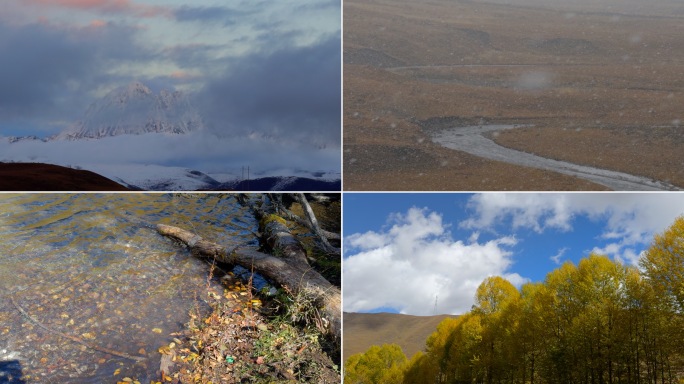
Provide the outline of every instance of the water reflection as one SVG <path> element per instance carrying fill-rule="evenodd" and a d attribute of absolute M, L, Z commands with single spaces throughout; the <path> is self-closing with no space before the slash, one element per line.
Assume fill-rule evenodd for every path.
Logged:
<path fill-rule="evenodd" d="M 201 288 L 207 285 L 208 266 L 172 241 L 157 234 L 152 225 L 160 223 L 185 227 L 210 240 L 229 246 L 255 243 L 256 222 L 247 208 L 241 206 L 232 195 L 102 194 L 32 194 L 10 195 L 2 194 L 0 201 L 0 363 L 17 362 L 27 382 L 94 383 L 107 382 L 129 376 L 149 383 L 159 368 L 158 348 L 171 340 L 171 334 L 180 330 L 192 306 L 202 304 Z"/>
<path fill-rule="evenodd" d="M 21 362 L 14 360 L 10 360 L 8 361 L 0 361 L 0 384 L 25 384 L 26 382 L 22 379 L 22 375 Z"/>

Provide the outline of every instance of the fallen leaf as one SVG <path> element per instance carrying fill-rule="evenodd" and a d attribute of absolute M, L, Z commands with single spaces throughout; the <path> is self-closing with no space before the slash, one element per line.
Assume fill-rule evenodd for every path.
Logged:
<path fill-rule="evenodd" d="M 160 370 L 162 373 L 162 375 L 168 375 L 170 372 L 171 368 L 174 364 L 173 363 L 170 355 L 163 355 L 160 362 Z"/>

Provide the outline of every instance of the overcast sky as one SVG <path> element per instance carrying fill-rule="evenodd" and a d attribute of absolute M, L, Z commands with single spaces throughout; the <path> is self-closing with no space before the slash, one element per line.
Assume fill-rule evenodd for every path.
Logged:
<path fill-rule="evenodd" d="M 36 135 L 42 137 L 56 133 L 78 120 L 92 102 L 113 89 L 139 80 L 157 92 L 163 88 L 183 90 L 196 95 L 207 124 L 214 130 L 230 135 L 236 132 L 267 130 L 269 134 L 294 136 L 319 135 L 323 141 L 340 143 L 340 0 L 334 0 L 48 0 L 3 0 L 0 15 L 0 136 Z"/>
<path fill-rule="evenodd" d="M 576 263 L 592 252 L 603 254 L 626 264 L 637 264 L 640 255 L 649 245 L 655 233 L 661 233 L 674 222 L 675 218 L 684 214 L 684 195 L 669 193 L 497 193 L 471 194 L 367 194 L 347 193 L 344 197 L 344 235 L 343 296 L 344 310 L 352 312 L 373 312 L 384 311 L 420 315 L 464 313 L 471 308 L 476 288 L 484 278 L 494 275 L 504 276 L 518 286 L 527 281 L 542 281 L 548 273 L 567 260 Z"/>

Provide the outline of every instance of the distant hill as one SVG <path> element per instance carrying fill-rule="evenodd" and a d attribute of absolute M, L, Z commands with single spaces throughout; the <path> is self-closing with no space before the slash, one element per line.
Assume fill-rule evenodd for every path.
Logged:
<path fill-rule="evenodd" d="M 0 191 L 125 191 L 130 190 L 120 184 L 91 171 L 79 170 L 56 165 L 40 163 L 0 163 Z"/>
<path fill-rule="evenodd" d="M 341 180 L 332 180 L 316 179 L 291 176 L 293 177 L 266 177 L 249 180 L 232 181 L 222 184 L 211 189 L 218 190 L 251 191 L 341 191 Z"/>
<path fill-rule="evenodd" d="M 454 318 L 458 315 L 417 316 L 387 313 L 343 313 L 343 360 L 354 354 L 364 352 L 372 345 L 380 345 L 388 343 L 394 343 L 400 346 L 408 358 L 417 352 L 424 349 L 427 337 L 434 332 L 441 321 L 449 317 Z"/>

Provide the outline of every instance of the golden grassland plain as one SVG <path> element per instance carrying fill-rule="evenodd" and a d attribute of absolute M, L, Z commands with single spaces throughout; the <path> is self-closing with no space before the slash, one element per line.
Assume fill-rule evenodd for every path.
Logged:
<path fill-rule="evenodd" d="M 524 124 L 530 126 L 502 131 L 489 136 L 498 144 L 545 157 L 662 180 L 684 188 L 684 12 L 669 0 L 648 3 L 635 1 L 580 1 L 555 10 L 541 2 L 516 5 L 452 0 L 344 0 L 344 190 L 600 190 L 606 188 L 571 176 L 489 160 L 441 147 L 431 141 L 431 130 L 476 124 Z"/>
<path fill-rule="evenodd" d="M 447 317 L 456 317 L 451 315 L 417 316 L 388 313 L 345 313 L 343 315 L 343 360 L 348 359 L 351 355 L 364 352 L 373 345 L 396 344 L 401 347 L 405 355 L 409 358 L 418 351 L 424 350 L 426 339 L 437 330 L 437 325 Z"/>

